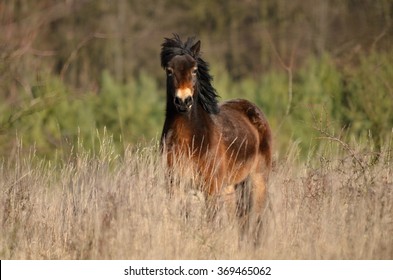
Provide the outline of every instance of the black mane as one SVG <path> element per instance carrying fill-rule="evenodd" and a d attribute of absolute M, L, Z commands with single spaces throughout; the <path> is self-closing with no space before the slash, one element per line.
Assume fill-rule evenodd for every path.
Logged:
<path fill-rule="evenodd" d="M 178 35 L 175 33 L 173 38 L 166 38 L 162 45 L 161 54 L 161 67 L 166 68 L 170 60 L 177 55 L 183 55 L 187 54 L 193 57 L 197 62 L 198 67 L 197 78 L 198 80 L 197 85 L 198 97 L 198 101 L 205 111 L 211 114 L 216 114 L 219 112 L 218 101 L 218 95 L 211 83 L 213 79 L 209 72 L 209 65 L 199 55 L 199 51 L 197 54 L 191 50 L 195 43 L 195 37 L 190 37 L 183 43 Z"/>

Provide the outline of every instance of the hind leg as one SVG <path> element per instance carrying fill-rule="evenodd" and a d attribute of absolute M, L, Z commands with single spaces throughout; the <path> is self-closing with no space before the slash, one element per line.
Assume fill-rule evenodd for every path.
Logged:
<path fill-rule="evenodd" d="M 252 236 L 255 244 L 258 244 L 259 236 L 261 231 L 262 225 L 262 218 L 266 208 L 267 208 L 267 194 L 266 185 L 264 177 L 262 173 L 255 173 L 251 175 L 252 190 L 251 201 L 252 207 L 250 215 L 250 233 Z"/>
<path fill-rule="evenodd" d="M 249 217 L 251 207 L 252 209 L 251 192 L 251 184 L 250 179 L 248 176 L 245 180 L 235 185 L 236 197 L 236 215 L 238 216 L 241 234 L 242 239 L 248 230 L 249 226 Z"/>
<path fill-rule="evenodd" d="M 266 205 L 266 187 L 264 177 L 262 173 L 256 173 L 252 174 L 242 182 L 235 185 L 237 197 L 236 204 L 236 212 L 239 220 L 242 239 L 245 237 L 249 238 L 255 245 L 258 244 L 259 237 L 262 225 L 262 218 Z"/>

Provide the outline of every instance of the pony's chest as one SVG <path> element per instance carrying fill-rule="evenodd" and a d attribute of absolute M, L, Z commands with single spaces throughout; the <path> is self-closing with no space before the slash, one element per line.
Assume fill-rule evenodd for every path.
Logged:
<path fill-rule="evenodd" d="M 198 127 L 194 127 L 184 123 L 178 122 L 166 131 L 164 141 L 167 150 L 176 153 L 174 154 L 179 154 L 191 156 L 201 156 L 208 152 L 214 145 L 211 140 L 211 132 L 207 127 L 202 125 Z"/>
<path fill-rule="evenodd" d="M 165 135 L 164 142 L 167 148 L 167 149 L 172 150 L 181 148 L 183 146 L 188 146 L 190 142 L 190 137 L 188 133 L 185 132 L 187 131 L 176 129 L 169 129 L 166 133 Z"/>

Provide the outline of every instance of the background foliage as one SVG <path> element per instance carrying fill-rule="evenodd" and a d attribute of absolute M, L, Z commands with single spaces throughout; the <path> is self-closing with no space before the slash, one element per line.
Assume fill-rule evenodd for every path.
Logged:
<path fill-rule="evenodd" d="M 169 0 L 147 1 L 124 0 L 112 1 L 100 0 L 34 1 L 5 0 L 0 3 L 0 154 L 5 157 L 15 153 L 18 143 L 17 138 L 21 138 L 26 149 L 34 145 L 38 154 L 49 158 L 66 157 L 78 142 L 88 149 L 95 149 L 98 134 L 104 131 L 113 137 L 117 149 L 159 137 L 164 119 L 164 80 L 159 61 L 160 43 L 174 32 L 184 37 L 195 35 L 202 40 L 203 56 L 210 62 L 215 79 L 214 84 L 223 99 L 239 97 L 250 99 L 262 107 L 273 127 L 277 154 L 295 140 L 306 153 L 310 148 L 318 150 L 322 144 L 320 136 L 337 135 L 365 143 L 378 151 L 392 137 L 393 109 L 393 2 L 389 0 L 338 1 L 332 0 L 272 1 L 187 1 Z"/>

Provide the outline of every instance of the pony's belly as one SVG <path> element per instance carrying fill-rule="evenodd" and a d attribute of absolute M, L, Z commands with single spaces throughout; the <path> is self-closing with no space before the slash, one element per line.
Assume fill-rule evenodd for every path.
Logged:
<path fill-rule="evenodd" d="M 254 173 L 256 165 L 254 158 L 253 160 L 249 160 L 246 162 L 239 163 L 235 163 L 230 169 L 230 174 L 228 182 L 228 185 L 234 185 L 243 182 L 250 174 Z"/>

